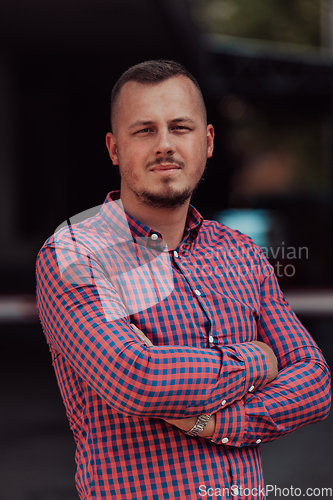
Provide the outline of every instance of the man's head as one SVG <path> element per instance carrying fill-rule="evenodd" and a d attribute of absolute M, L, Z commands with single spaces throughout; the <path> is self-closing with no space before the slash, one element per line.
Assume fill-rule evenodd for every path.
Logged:
<path fill-rule="evenodd" d="M 135 209 L 139 204 L 157 208 L 175 208 L 189 201 L 204 172 L 207 159 L 212 156 L 214 132 L 212 125 L 207 125 L 205 108 L 201 92 L 196 80 L 183 66 L 172 61 L 149 61 L 131 68 L 120 77 L 112 92 L 112 123 L 113 133 L 107 133 L 106 142 L 113 165 L 119 165 L 121 180 L 121 198 L 127 211 L 135 213 Z"/>
<path fill-rule="evenodd" d="M 207 120 L 207 115 L 204 101 L 200 87 L 195 77 L 180 63 L 170 60 L 149 60 L 131 67 L 122 74 L 112 89 L 111 98 L 111 128 L 113 132 L 115 132 L 117 117 L 117 107 L 122 88 L 126 83 L 131 81 L 146 85 L 154 85 L 162 82 L 170 78 L 178 76 L 182 76 L 186 77 L 192 81 L 196 88 L 198 93 L 198 97 L 206 122 Z"/>

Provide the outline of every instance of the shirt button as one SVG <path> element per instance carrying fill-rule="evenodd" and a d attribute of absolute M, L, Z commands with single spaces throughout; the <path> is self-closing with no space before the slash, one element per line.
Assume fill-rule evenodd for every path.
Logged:
<path fill-rule="evenodd" d="M 248 392 L 252 392 L 254 389 L 255 388 L 254 385 L 250 385 L 252 386 L 248 389 Z"/>
<path fill-rule="evenodd" d="M 234 496 L 238 496 L 239 494 L 239 489 L 236 485 L 235 487 L 232 487 L 232 495 Z"/>
<path fill-rule="evenodd" d="M 178 257 L 178 252 L 176 251 L 173 252 L 174 257 Z"/>
<path fill-rule="evenodd" d="M 226 404 L 226 400 L 223 400 L 221 404 L 221 406 L 224 406 Z"/>
<path fill-rule="evenodd" d="M 256 444 L 260 444 L 261 443 L 261 439 L 257 439 L 256 442 Z"/>
<path fill-rule="evenodd" d="M 201 292 L 197 289 L 193 292 L 198 296 L 202 295 L 201 294 Z"/>
<path fill-rule="evenodd" d="M 210 335 L 209 338 L 209 342 L 212 343 L 214 342 L 214 340 L 213 336 Z"/>
<path fill-rule="evenodd" d="M 222 439 L 222 443 L 225 444 L 230 440 L 226 437 Z"/>
<path fill-rule="evenodd" d="M 151 235 L 151 239 L 154 241 L 156 241 L 158 239 L 158 235 L 154 233 L 154 234 Z"/>

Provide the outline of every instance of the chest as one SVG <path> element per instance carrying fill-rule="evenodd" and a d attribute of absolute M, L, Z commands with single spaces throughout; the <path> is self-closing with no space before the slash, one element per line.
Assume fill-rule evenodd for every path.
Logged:
<path fill-rule="evenodd" d="M 188 345 L 194 347 L 210 347 L 217 345 L 245 342 L 256 339 L 258 318 L 260 313 L 260 289 L 257 276 L 251 259 L 239 257 L 235 259 L 227 259 L 221 251 L 213 254 L 207 252 L 197 252 L 191 254 L 187 253 L 174 255 L 170 254 L 170 269 L 168 293 L 160 293 L 160 299 L 149 307 L 133 312 L 131 319 L 152 341 L 156 345 Z M 152 288 L 160 281 L 160 276 L 151 282 Z"/>

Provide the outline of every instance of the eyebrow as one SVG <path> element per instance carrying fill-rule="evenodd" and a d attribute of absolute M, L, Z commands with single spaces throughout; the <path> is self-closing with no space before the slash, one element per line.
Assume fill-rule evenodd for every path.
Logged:
<path fill-rule="evenodd" d="M 194 125 L 195 124 L 194 120 L 190 118 L 185 116 L 186 117 L 181 117 L 173 119 L 171 122 L 171 123 L 186 122 L 190 123 Z"/>
<path fill-rule="evenodd" d="M 141 126 L 145 126 L 154 124 L 154 121 L 150 120 L 146 121 L 139 120 L 130 125 L 129 129 L 132 129 Z M 194 120 L 190 118 L 185 116 L 186 117 L 181 117 L 175 118 L 171 120 L 171 123 L 176 123 L 185 122 L 190 123 L 194 125 L 195 124 Z"/>
<path fill-rule="evenodd" d="M 154 123 L 153 121 L 143 121 L 139 120 L 135 122 L 129 126 L 130 129 L 135 128 L 139 126 L 150 125 Z"/>

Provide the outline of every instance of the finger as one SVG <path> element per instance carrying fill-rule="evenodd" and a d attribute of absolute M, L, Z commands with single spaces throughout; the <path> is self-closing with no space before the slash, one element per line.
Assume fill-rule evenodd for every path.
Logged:
<path fill-rule="evenodd" d="M 136 333 L 137 333 L 147 346 L 153 346 L 152 342 L 148 339 L 144 333 L 133 324 L 131 324 L 132 327 Z"/>

